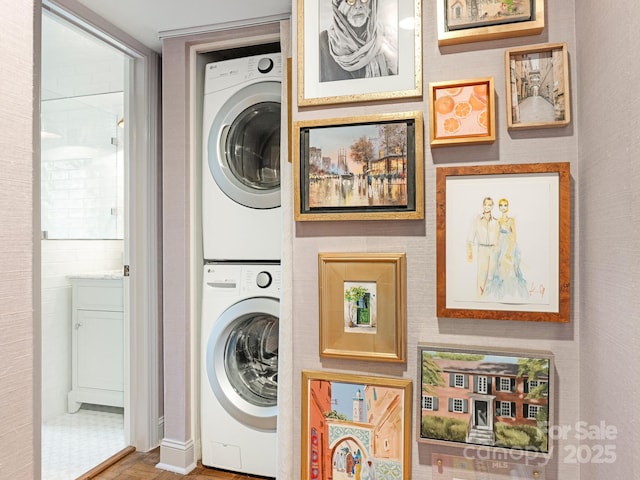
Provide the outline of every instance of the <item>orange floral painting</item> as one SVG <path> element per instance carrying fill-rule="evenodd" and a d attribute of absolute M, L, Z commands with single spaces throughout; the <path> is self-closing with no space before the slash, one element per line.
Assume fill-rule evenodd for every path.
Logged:
<path fill-rule="evenodd" d="M 472 86 L 445 88 L 437 89 L 435 103 L 437 125 L 436 129 L 438 137 L 443 137 L 477 135 L 486 135 L 488 131 L 487 105 L 488 101 L 488 84 L 479 84 Z"/>
<path fill-rule="evenodd" d="M 431 85 L 431 122 L 430 126 L 431 136 L 431 145 L 434 146 L 463 143 L 489 143 L 495 140 L 494 125 L 494 105 L 493 84 L 492 79 L 481 79 L 476 81 L 441 82 Z"/>

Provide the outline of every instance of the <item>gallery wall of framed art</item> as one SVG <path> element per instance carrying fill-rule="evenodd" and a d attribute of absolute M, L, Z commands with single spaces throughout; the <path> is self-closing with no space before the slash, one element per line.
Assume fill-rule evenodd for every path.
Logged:
<path fill-rule="evenodd" d="M 353 420 L 321 412 L 335 426 L 318 428 L 311 412 L 309 377 L 319 375 L 341 384 L 350 375 L 370 375 L 412 383 L 412 439 L 419 453 L 407 460 L 412 472 L 432 480 L 452 473 L 456 454 L 504 448 L 507 436 L 519 436 L 516 448 L 545 450 L 530 471 L 542 478 L 570 478 L 577 469 L 553 454 L 571 441 L 548 438 L 543 446 L 535 429 L 578 420 L 566 408 L 574 399 L 577 344 L 570 333 L 574 331 L 573 222 L 573 174 L 577 158 L 572 121 L 573 36 L 557 33 L 571 8 L 539 0 L 503 5 L 478 1 L 475 13 L 466 6 L 477 2 L 397 2 L 396 15 L 377 24 L 400 47 L 400 54 L 415 61 L 400 72 L 420 77 L 411 87 L 377 88 L 383 81 L 404 82 L 392 69 L 378 70 L 383 59 L 376 60 L 377 77 L 358 68 L 336 73 L 336 65 L 328 66 L 320 42 L 339 35 L 330 31 L 347 21 L 348 8 L 380 8 L 381 1 L 297 0 L 293 88 L 291 174 L 293 190 L 289 192 L 293 254 L 292 336 L 294 344 L 293 390 L 308 394 L 296 405 L 294 427 L 304 449 L 294 469 L 312 478 L 316 453 L 320 470 L 338 475 L 341 459 L 334 447 L 341 442 L 313 443 L 336 433 L 336 425 Z M 448 353 L 452 362 L 472 359 L 479 370 L 457 386 L 442 387 L 442 400 L 424 393 L 425 361 L 413 353 L 428 344 L 467 349 Z M 496 420 L 500 441 L 490 444 L 459 433 L 454 443 L 437 429 L 421 431 L 419 419 L 434 408 L 434 400 L 443 416 L 465 425 L 483 412 Z M 402 255 L 404 289 L 392 296 L 379 288 L 386 281 L 376 257 Z M 468 243 L 471 226 L 484 209 L 485 197 L 493 198 L 488 217 L 496 224 L 489 255 L 478 253 L 490 245 L 476 238 Z M 505 390 L 498 403 L 484 404 L 488 392 L 473 386 L 473 375 Z M 396 144 L 382 127 L 392 121 L 418 130 Z M 381 469 L 385 463 L 364 440 L 348 447 Z M 518 361 L 547 369 L 536 381 L 517 369 Z M 395 33 L 410 16 L 420 28 L 411 39 Z M 554 387 L 543 402 L 524 390 L 536 387 L 536 382 Z M 382 313 L 392 299 L 405 301 L 406 316 L 400 324 L 398 311 Z M 527 99 L 543 109 L 543 120 L 517 122 L 516 118 L 532 119 Z M 494 290 L 479 300 L 476 296 L 482 274 Z M 496 360 L 504 374 L 480 375 L 480 371 Z M 380 337 L 382 317 L 395 328 Z M 403 190 L 415 193 L 415 205 L 398 193 Z M 560 97 L 567 114 L 557 123 Z M 394 174 L 413 171 L 402 185 Z M 344 207 L 349 198 L 364 202 L 356 207 Z M 366 266 L 362 272 L 349 265 L 355 259 Z M 525 468 L 521 459 L 509 457 L 515 468 Z M 327 390 L 325 402 L 342 402 Z M 406 168 L 391 158 L 403 158 L 406 150 Z M 483 275 L 481 261 L 493 262 Z M 403 339 L 403 347 L 391 346 L 394 339 Z M 380 206 L 395 201 L 386 214 Z M 516 391 L 507 393 L 507 378 Z M 513 70 L 521 79 L 511 84 Z M 341 77 L 332 79 L 323 67 Z M 476 421 L 477 432 L 486 426 Z M 360 129 L 344 136 L 352 126 Z"/>

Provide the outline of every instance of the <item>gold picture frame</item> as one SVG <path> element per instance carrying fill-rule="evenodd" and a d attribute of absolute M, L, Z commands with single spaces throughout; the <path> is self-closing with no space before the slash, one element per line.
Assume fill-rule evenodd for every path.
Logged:
<path fill-rule="evenodd" d="M 430 147 L 472 144 L 484 144 L 493 143 L 496 137 L 495 114 L 495 97 L 493 77 L 449 81 L 433 82 L 429 84 L 429 117 Z"/>
<path fill-rule="evenodd" d="M 363 478 L 383 478 L 383 472 L 393 472 L 393 478 L 411 479 L 412 383 L 410 379 L 395 378 L 304 370 L 302 374 L 301 443 L 302 452 L 301 467 L 301 480 L 336 478 L 341 474 L 346 478 L 345 470 L 349 468 L 360 472 Z M 369 476 L 370 469 L 375 473 Z"/>
<path fill-rule="evenodd" d="M 569 322 L 571 303 L 571 275 L 570 271 L 571 233 L 570 197 L 571 193 L 570 166 L 569 162 L 526 164 L 450 167 L 436 168 L 437 315 L 441 317 L 554 322 Z"/>
<path fill-rule="evenodd" d="M 518 15 L 513 16 L 517 21 L 511 21 L 509 15 L 504 15 L 500 12 L 479 11 L 471 14 L 472 18 L 467 27 L 457 29 L 451 28 L 451 23 L 448 19 L 455 15 L 465 14 L 460 12 L 449 11 L 448 4 L 449 0 L 436 0 L 437 6 L 438 46 L 445 46 L 458 44 L 501 39 L 519 36 L 539 35 L 544 29 L 545 23 L 544 0 L 526 0 L 530 5 L 530 19 L 522 21 Z M 486 19 L 490 16 L 496 18 L 496 22 L 504 23 L 486 24 L 491 22 Z M 464 2 L 457 2 L 457 8 L 466 8 Z M 497 8 L 504 7 L 506 3 L 497 3 Z"/>
<path fill-rule="evenodd" d="M 380 21 L 371 24 L 368 34 L 382 40 L 374 42 L 368 41 L 359 47 L 355 46 L 361 39 L 352 41 L 346 32 L 350 31 L 350 27 L 332 29 L 333 21 L 340 25 L 340 19 L 346 19 L 332 4 L 332 0 L 298 0 L 297 6 L 298 10 L 298 106 L 309 106 L 379 100 L 398 99 L 422 96 L 422 45 L 421 0 L 370 0 L 364 7 Z M 374 55 L 370 55 L 370 51 L 364 52 L 371 44 L 380 50 Z M 353 58 L 360 59 L 358 64 L 354 62 Z"/>
<path fill-rule="evenodd" d="M 568 52 L 566 43 L 551 43 L 510 49 L 505 50 L 505 73 L 507 93 L 506 97 L 508 129 L 521 129 L 563 127 L 569 124 L 571 119 Z"/>
<path fill-rule="evenodd" d="M 295 148 L 294 155 L 294 220 L 299 221 L 392 220 L 415 220 L 424 218 L 423 117 L 420 111 L 407 112 L 295 122 L 294 129 Z"/>
<path fill-rule="evenodd" d="M 396 362 L 406 362 L 406 253 L 318 253 L 319 286 L 320 356 L 326 358 L 342 358 Z"/>

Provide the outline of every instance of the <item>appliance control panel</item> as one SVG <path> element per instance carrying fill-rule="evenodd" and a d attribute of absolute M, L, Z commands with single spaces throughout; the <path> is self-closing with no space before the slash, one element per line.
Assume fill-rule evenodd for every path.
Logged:
<path fill-rule="evenodd" d="M 206 264 L 204 271 L 204 281 L 206 285 L 220 292 L 224 292 L 235 295 L 245 295 L 270 296 L 279 298 L 281 281 L 281 269 L 280 265 L 274 264 L 252 264 L 248 265 L 232 264 Z"/>
<path fill-rule="evenodd" d="M 245 83 L 259 80 L 270 81 L 281 81 L 282 67 L 281 53 L 267 54 L 233 59 L 210 63 L 205 66 L 205 94 L 221 91 L 227 88 L 236 87 Z"/>

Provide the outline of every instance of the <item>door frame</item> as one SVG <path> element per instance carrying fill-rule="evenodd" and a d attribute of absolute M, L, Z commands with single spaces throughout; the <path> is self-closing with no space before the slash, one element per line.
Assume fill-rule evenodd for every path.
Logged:
<path fill-rule="evenodd" d="M 74 0 L 43 0 L 42 8 L 49 11 L 102 40 L 129 56 L 132 60 L 128 75 L 129 80 L 128 104 L 132 111 L 125 111 L 128 120 L 125 127 L 127 158 L 136 160 L 127 162 L 125 196 L 128 200 L 125 241 L 123 264 L 130 266 L 131 276 L 124 278 L 125 324 L 125 361 L 130 367 L 125 373 L 125 439 L 138 450 L 147 451 L 157 446 L 163 435 L 160 395 L 161 377 L 161 351 L 159 341 L 162 310 L 161 305 L 161 215 L 159 197 L 160 172 L 159 71 L 160 60 L 158 55 Z M 33 272 L 40 272 L 39 258 Z M 39 218 L 41 205 L 34 205 Z M 36 77 L 34 88 L 39 89 L 39 81 Z"/>
<path fill-rule="evenodd" d="M 472 430 L 480 430 L 493 432 L 494 424 L 495 395 L 487 394 L 478 394 L 474 393 L 469 395 L 470 405 L 470 418 Z M 481 401 L 487 404 L 487 425 L 483 426 L 478 426 L 476 420 L 476 401 Z"/>

